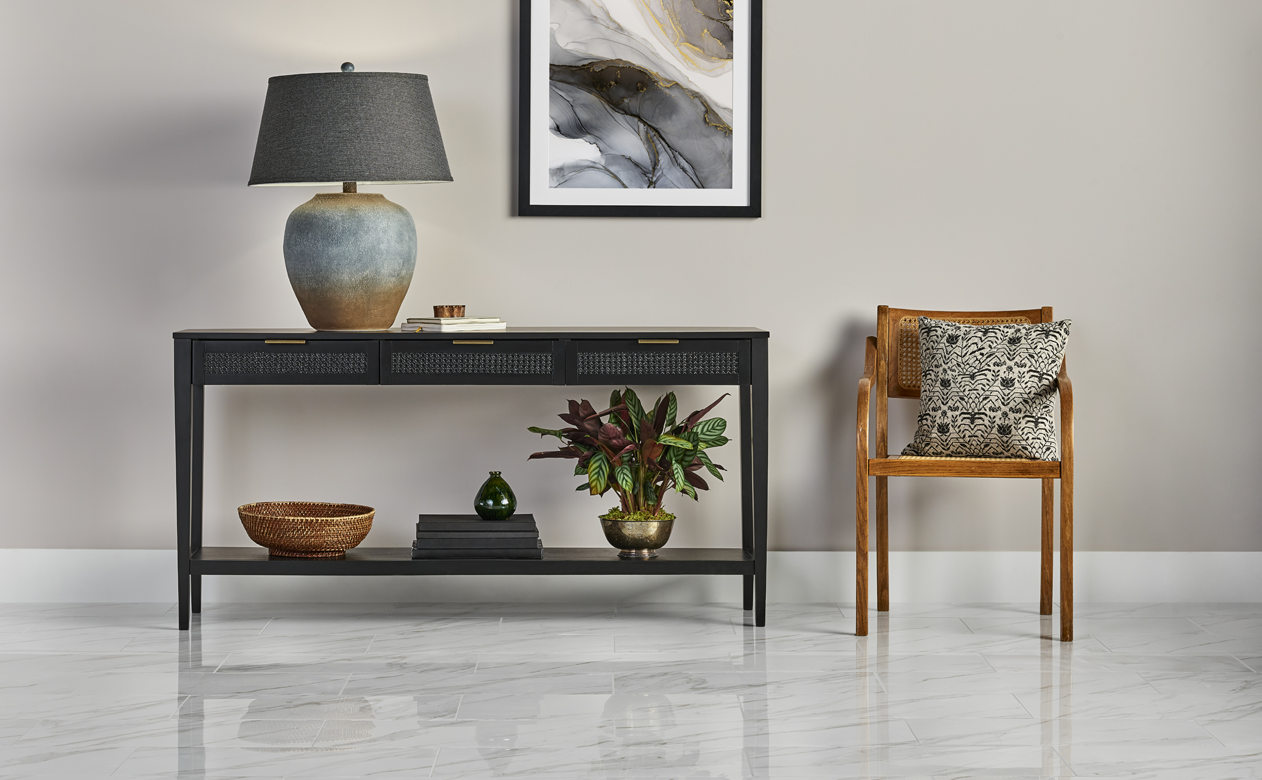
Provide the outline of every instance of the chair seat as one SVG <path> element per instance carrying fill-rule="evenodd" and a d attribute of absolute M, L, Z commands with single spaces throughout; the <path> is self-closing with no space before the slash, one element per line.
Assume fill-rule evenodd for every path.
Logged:
<path fill-rule="evenodd" d="M 1059 478 L 1062 472 L 1059 461 L 1046 461 L 1025 459 L 970 457 L 902 456 L 892 456 L 888 458 L 869 458 L 869 475 L 874 476 L 917 476 L 1011 478 Z"/>

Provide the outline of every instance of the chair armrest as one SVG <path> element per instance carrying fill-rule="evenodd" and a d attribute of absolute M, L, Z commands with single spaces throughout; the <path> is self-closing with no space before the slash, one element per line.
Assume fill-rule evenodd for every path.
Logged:
<path fill-rule="evenodd" d="M 857 411 L 857 456 L 866 462 L 868 452 L 868 425 L 870 417 L 870 395 L 876 372 L 876 356 L 877 342 L 875 337 L 867 337 L 865 344 L 864 374 L 859 383 Z"/>
<path fill-rule="evenodd" d="M 1072 469 L 1074 448 L 1073 403 L 1072 383 L 1067 373 L 1066 361 L 1062 359 L 1062 364 L 1056 383 L 1059 396 L 1061 433 L 1060 438 L 1061 457 L 1062 469 L 1068 468 Z"/>

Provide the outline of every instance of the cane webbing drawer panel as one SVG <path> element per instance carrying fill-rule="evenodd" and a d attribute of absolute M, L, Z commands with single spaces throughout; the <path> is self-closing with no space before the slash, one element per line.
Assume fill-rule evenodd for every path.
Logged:
<path fill-rule="evenodd" d="M 548 353 L 465 353 L 408 351 L 392 353 L 391 371 L 396 374 L 510 374 L 527 375 L 540 374 L 550 376 L 553 368 L 552 354 Z"/>
<path fill-rule="evenodd" d="M 549 341 L 523 341 L 495 340 L 492 334 L 481 335 L 474 333 L 469 338 L 417 343 L 387 343 L 384 349 L 382 382 L 388 384 L 461 384 L 465 383 L 546 384 L 558 383 L 564 376 L 562 369 L 563 353 L 559 346 Z"/>
<path fill-rule="evenodd" d="M 261 352 L 209 352 L 204 354 L 203 369 L 208 377 L 214 376 L 248 374 L 365 374 L 367 370 L 367 357 L 361 353 L 334 353 L 322 352 L 300 353 Z"/>
<path fill-rule="evenodd" d="M 570 344 L 568 382 L 577 384 L 686 382 L 692 384 L 738 384 L 748 373 L 748 353 L 740 342 L 693 341 L 684 339 L 664 341 L 575 341 Z"/>
<path fill-rule="evenodd" d="M 377 384 L 377 345 L 368 341 L 312 342 L 293 339 L 291 343 L 260 341 L 200 341 L 194 369 L 201 381 L 206 384 Z"/>
<path fill-rule="evenodd" d="M 648 353 L 640 352 L 578 352 L 577 371 L 579 375 L 735 375 L 740 367 L 737 355 L 733 352 Z"/>

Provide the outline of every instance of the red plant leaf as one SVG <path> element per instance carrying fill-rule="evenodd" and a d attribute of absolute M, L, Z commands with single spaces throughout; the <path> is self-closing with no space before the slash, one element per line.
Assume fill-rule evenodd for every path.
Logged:
<path fill-rule="evenodd" d="M 704 416 L 707 413 L 720 403 L 725 398 L 730 394 L 725 393 L 713 403 L 701 410 L 696 411 L 689 415 L 685 422 L 685 430 L 691 430 Z"/>
<path fill-rule="evenodd" d="M 623 448 L 616 453 L 615 457 L 619 458 L 623 455 L 636 449 L 636 445 L 633 443 L 627 443 Z"/>
<path fill-rule="evenodd" d="M 623 410 L 626 408 L 624 404 L 618 404 L 596 413 L 596 416 L 600 417 L 604 417 L 616 412 Z"/>
<path fill-rule="evenodd" d="M 528 460 L 535 459 L 557 458 L 572 459 L 580 457 L 578 453 L 570 448 L 534 453 L 528 456 Z"/>
<path fill-rule="evenodd" d="M 663 396 L 659 403 L 654 416 L 653 425 L 656 431 L 663 432 L 663 427 L 666 420 L 668 409 L 668 404 L 669 400 L 667 396 Z"/>
<path fill-rule="evenodd" d="M 688 483 L 698 490 L 708 490 L 708 485 L 704 479 L 699 474 L 685 470 L 685 477 Z"/>
<path fill-rule="evenodd" d="M 619 449 L 626 444 L 621 430 L 617 425 L 610 423 L 606 423 L 600 427 L 598 434 L 598 438 L 600 442 L 608 445 L 614 449 Z"/>
<path fill-rule="evenodd" d="M 625 433 L 629 434 L 634 430 L 631 423 L 629 411 L 623 403 L 616 412 L 614 418 Z"/>
<path fill-rule="evenodd" d="M 650 439 L 643 442 L 641 446 L 644 454 L 644 459 L 649 462 L 655 462 L 660 458 L 665 449 L 665 445 L 661 444 L 654 439 Z"/>

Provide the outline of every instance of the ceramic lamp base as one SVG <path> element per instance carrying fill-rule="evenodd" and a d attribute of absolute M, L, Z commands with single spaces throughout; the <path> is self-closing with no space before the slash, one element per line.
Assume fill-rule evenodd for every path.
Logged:
<path fill-rule="evenodd" d="M 376 193 L 321 193 L 292 211 L 285 226 L 284 255 L 289 279 L 310 326 L 317 330 L 377 331 L 391 329 L 413 277 L 417 248 L 415 224 L 407 210 Z"/>

